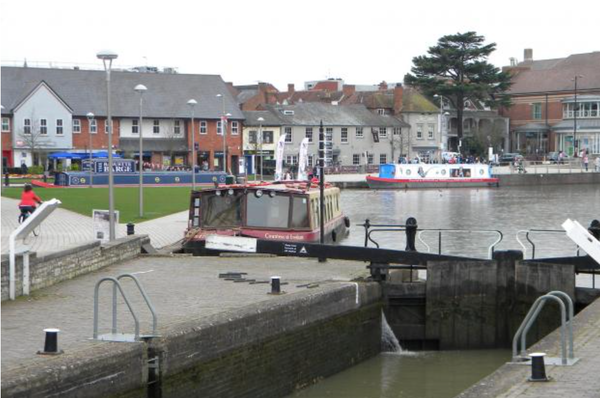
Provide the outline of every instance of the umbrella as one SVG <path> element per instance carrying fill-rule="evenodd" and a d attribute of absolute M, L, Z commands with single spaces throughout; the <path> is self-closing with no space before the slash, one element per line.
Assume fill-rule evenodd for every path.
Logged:
<path fill-rule="evenodd" d="M 63 152 L 54 152 L 56 153 L 52 153 L 47 157 L 50 159 L 81 159 L 82 155 L 77 153 Z"/>

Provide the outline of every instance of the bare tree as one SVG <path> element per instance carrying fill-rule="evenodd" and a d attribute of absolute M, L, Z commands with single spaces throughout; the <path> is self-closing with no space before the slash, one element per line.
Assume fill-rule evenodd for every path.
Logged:
<path fill-rule="evenodd" d="M 30 122 L 29 126 L 24 126 L 19 129 L 18 140 L 22 142 L 21 148 L 26 148 L 30 150 L 32 158 L 32 163 L 33 165 L 41 163 L 41 150 L 48 147 L 49 145 L 47 134 L 48 126 L 45 126 L 45 130 L 43 132 L 40 120 L 35 117 L 35 113 L 32 112 L 29 119 Z"/>
<path fill-rule="evenodd" d="M 177 147 L 177 140 L 182 138 L 182 134 L 175 134 L 174 129 L 170 127 L 164 129 L 165 139 L 166 152 L 168 153 L 169 160 L 171 167 L 174 163 L 174 153 Z"/>
<path fill-rule="evenodd" d="M 408 129 L 400 130 L 400 134 L 394 134 L 394 129 L 392 129 L 392 133 L 389 141 L 391 149 L 391 162 L 396 164 L 397 159 L 401 156 L 406 156 L 408 150 L 409 142 L 408 137 L 406 133 Z"/>

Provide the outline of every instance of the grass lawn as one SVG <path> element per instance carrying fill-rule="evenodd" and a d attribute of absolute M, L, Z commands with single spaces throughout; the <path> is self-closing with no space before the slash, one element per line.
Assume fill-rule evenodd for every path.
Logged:
<path fill-rule="evenodd" d="M 115 198 L 115 209 L 120 212 L 120 223 L 132 222 L 136 223 L 182 211 L 189 208 L 191 188 L 187 187 L 149 187 L 144 189 L 144 218 L 139 218 L 139 192 L 137 187 L 126 187 L 122 188 L 114 188 Z M 108 209 L 108 188 L 58 188 L 46 189 L 33 187 L 36 194 L 43 200 L 48 200 L 54 198 L 59 199 L 62 203 L 61 207 L 90 217 L 93 209 Z M 2 196 L 19 199 L 23 188 L 2 188 Z"/>

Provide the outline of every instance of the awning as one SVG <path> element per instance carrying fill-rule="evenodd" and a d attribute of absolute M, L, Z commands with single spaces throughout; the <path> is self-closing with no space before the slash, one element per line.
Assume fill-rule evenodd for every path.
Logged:
<path fill-rule="evenodd" d="M 527 124 L 518 127 L 513 131 L 518 132 L 544 132 L 549 131 L 549 126 L 545 124 L 535 123 L 527 123 Z"/>

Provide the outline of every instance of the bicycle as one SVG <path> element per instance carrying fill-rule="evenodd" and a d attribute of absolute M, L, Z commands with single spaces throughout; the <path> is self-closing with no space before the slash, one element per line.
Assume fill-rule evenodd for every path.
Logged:
<path fill-rule="evenodd" d="M 18 223 L 21 224 L 26 221 L 31 214 L 35 211 L 35 208 L 27 207 L 29 208 L 20 208 L 21 213 L 18 217 Z M 38 226 L 31 230 L 32 234 L 36 237 L 39 236 L 40 230 L 40 225 L 38 225 Z"/>

